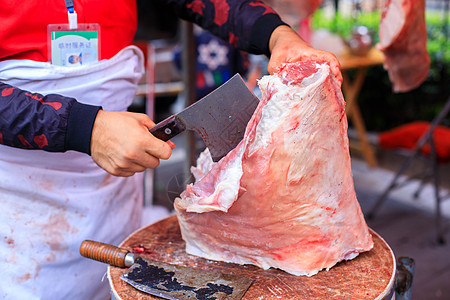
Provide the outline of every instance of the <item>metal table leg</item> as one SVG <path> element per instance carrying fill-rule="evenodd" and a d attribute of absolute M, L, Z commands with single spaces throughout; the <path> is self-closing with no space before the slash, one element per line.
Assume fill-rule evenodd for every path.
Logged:
<path fill-rule="evenodd" d="M 432 165 L 433 180 L 436 203 L 436 221 L 437 239 L 440 244 L 444 244 L 443 232 L 441 224 L 441 206 L 440 208 L 441 199 L 439 191 L 439 178 L 437 160 L 435 146 L 433 136 L 434 131 L 438 124 L 441 123 L 450 110 L 450 97 L 446 104 L 439 114 L 432 122 L 428 130 L 417 143 L 413 151 L 406 159 L 399 169 L 391 182 L 378 199 L 373 207 L 367 215 L 368 220 L 369 219 L 373 218 L 376 213 L 385 201 L 389 193 L 399 185 L 399 180 L 401 176 L 408 168 L 426 143 L 430 143 L 431 149 L 430 157 Z"/>

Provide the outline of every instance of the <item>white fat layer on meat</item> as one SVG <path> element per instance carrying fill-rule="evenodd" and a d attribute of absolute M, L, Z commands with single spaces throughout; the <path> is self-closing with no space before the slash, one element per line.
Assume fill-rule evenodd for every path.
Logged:
<path fill-rule="evenodd" d="M 212 169 L 214 165 L 214 161 L 212 159 L 210 152 L 208 148 L 206 148 L 203 152 L 202 151 L 196 161 L 197 165 L 198 166 L 192 166 L 190 169 L 195 179 L 195 183 L 199 181 Z"/>
<path fill-rule="evenodd" d="M 227 212 L 237 198 L 240 185 L 240 180 L 243 174 L 242 165 L 242 157 L 244 148 L 242 147 L 238 150 L 240 150 L 232 160 L 228 162 L 226 170 L 223 170 L 216 175 L 222 177 L 215 181 L 216 185 L 214 189 L 214 192 L 207 196 L 203 194 L 201 195 L 197 195 L 193 193 L 187 197 L 178 198 L 180 202 L 187 212 L 191 212 L 202 213 L 212 211 L 222 211 Z M 201 179 L 208 174 L 215 165 L 207 148 L 206 150 L 202 152 L 197 161 L 197 166 L 191 168 L 197 183 Z M 193 187 L 193 183 L 188 186 Z"/>
<path fill-rule="evenodd" d="M 405 21 L 405 16 L 402 7 L 404 0 L 392 0 L 387 8 L 384 10 L 386 14 L 384 18 L 380 20 L 380 46 L 384 48 L 389 46 L 399 34 L 404 25 Z"/>
<path fill-rule="evenodd" d="M 266 93 L 274 93 L 267 104 L 263 107 L 261 119 L 257 126 L 255 139 L 249 146 L 249 153 L 252 153 L 261 147 L 266 147 L 272 142 L 271 139 L 272 134 L 286 119 L 295 105 L 325 81 L 329 74 L 329 66 L 326 64 L 316 64 L 318 71 L 310 76 L 302 80 L 301 85 L 294 85 L 286 87 L 281 78 L 270 76 L 264 76 L 258 83 L 260 87 L 267 86 Z"/>

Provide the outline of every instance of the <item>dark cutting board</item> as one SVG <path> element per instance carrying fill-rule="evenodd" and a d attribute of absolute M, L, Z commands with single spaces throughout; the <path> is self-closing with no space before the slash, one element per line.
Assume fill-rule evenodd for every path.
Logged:
<path fill-rule="evenodd" d="M 353 260 L 340 262 L 328 271 L 322 271 L 312 277 L 296 276 L 274 269 L 265 270 L 251 265 L 240 265 L 213 261 L 190 255 L 185 252 L 185 243 L 182 239 L 176 216 L 171 216 L 156 223 L 138 230 L 127 238 L 120 246 L 148 258 L 195 268 L 249 277 L 255 280 L 245 295 L 243 299 L 374 299 L 382 299 L 390 293 L 393 287 L 395 271 L 395 259 L 392 251 L 388 245 L 379 235 L 372 231 L 374 247 L 371 251 L 362 253 Z M 114 296 L 121 300 L 161 299 L 136 290 L 119 278 L 126 270 L 110 266 L 108 272 L 111 289 Z"/>

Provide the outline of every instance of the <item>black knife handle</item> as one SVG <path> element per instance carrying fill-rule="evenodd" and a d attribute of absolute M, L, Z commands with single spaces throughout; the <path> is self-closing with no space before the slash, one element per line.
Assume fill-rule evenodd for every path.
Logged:
<path fill-rule="evenodd" d="M 174 115 L 157 124 L 153 127 L 149 129 L 150 133 L 151 133 L 156 137 L 164 141 L 167 141 L 185 130 L 186 128 L 185 124 L 175 115 Z"/>
<path fill-rule="evenodd" d="M 86 240 L 81 243 L 80 249 L 80 254 L 85 257 L 108 264 L 114 266 L 122 268 L 127 267 L 125 259 L 129 251 L 109 244 L 105 244 L 97 241 Z"/>

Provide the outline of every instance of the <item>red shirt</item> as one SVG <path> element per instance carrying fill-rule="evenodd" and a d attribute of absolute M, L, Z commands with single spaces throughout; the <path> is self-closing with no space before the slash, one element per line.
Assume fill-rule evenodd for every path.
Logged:
<path fill-rule="evenodd" d="M 9 0 L 1 1 L 0 16 L 1 23 L 0 34 L 0 60 L 13 59 L 27 59 L 44 62 L 48 61 L 47 24 L 68 24 L 67 10 L 64 0 Z M 110 58 L 123 48 L 131 44 L 133 40 L 137 26 L 137 15 L 136 0 L 74 0 L 74 8 L 78 16 L 78 23 L 99 23 L 101 30 L 101 50 L 100 59 L 106 59 Z"/>

